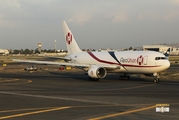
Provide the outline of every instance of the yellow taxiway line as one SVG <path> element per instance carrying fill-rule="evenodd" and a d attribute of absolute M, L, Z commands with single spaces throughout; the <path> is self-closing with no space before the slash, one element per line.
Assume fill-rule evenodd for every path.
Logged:
<path fill-rule="evenodd" d="M 142 111 L 148 110 L 156 107 L 156 105 L 152 106 L 136 109 L 134 110 L 131 110 L 123 112 L 111 114 L 104 116 L 93 118 L 87 120 L 99 120 L 113 117 L 122 115 L 129 114 Z"/>
<path fill-rule="evenodd" d="M 11 80 L 7 79 L 9 80 L 0 80 L 0 82 L 10 82 L 19 81 L 19 79 L 9 79 Z"/>
<path fill-rule="evenodd" d="M 0 117 L 0 120 L 12 118 L 17 117 L 25 116 L 29 115 L 42 113 L 47 112 L 55 111 L 60 110 L 71 108 L 70 106 L 65 106 L 67 107 L 60 107 L 48 109 L 36 111 L 23 113 L 19 114 L 12 115 Z"/>

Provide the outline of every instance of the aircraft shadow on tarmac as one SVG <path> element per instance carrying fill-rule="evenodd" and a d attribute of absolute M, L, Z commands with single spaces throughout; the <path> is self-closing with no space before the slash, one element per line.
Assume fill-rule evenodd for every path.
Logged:
<path fill-rule="evenodd" d="M 91 81 L 89 80 L 88 80 L 88 76 L 81 72 L 53 72 L 49 71 L 49 73 L 58 77 L 67 79 L 67 78 L 83 81 Z M 109 73 L 104 79 L 100 79 L 99 81 L 142 81 L 149 82 L 153 82 L 153 79 L 148 78 L 146 77 L 147 78 L 142 78 L 139 76 L 131 76 L 131 78 L 127 80 L 125 79 L 119 79 L 120 74 L 113 73 Z M 95 80 L 94 82 L 96 82 Z"/>
<path fill-rule="evenodd" d="M 113 81 L 117 82 L 115 81 L 124 82 L 135 82 L 139 81 L 137 82 L 148 83 L 153 83 L 153 81 L 154 77 L 150 77 L 148 76 L 144 77 L 140 77 L 140 75 L 131 75 L 131 78 L 127 80 L 125 79 L 119 79 L 120 74 L 113 73 L 109 73 L 104 79 L 100 79 L 99 81 L 91 81 L 93 82 L 100 82 Z M 81 81 L 89 81 L 91 80 L 88 80 L 88 76 L 86 75 L 82 72 L 68 72 L 70 71 L 66 72 L 53 72 L 49 71 L 50 74 L 55 75 L 52 77 L 56 77 L 55 76 L 59 78 L 69 79 L 73 79 Z M 161 81 L 160 84 L 168 84 L 166 85 L 171 84 L 178 85 L 179 83 L 179 81 L 174 80 L 170 79 L 166 80 L 167 79 L 163 80 L 161 77 Z"/>
<path fill-rule="evenodd" d="M 82 72 L 78 71 L 79 72 L 69 71 L 44 71 L 42 72 L 35 72 L 31 73 L 27 72 L 21 73 L 0 73 L 0 78 L 11 78 L 28 79 L 52 79 L 52 78 L 56 79 L 60 78 L 62 80 L 69 80 L 71 79 L 81 81 L 89 81 L 88 78 L 89 77 Z M 130 76 L 131 78 L 127 80 L 125 79 L 119 79 L 120 74 L 114 73 L 110 73 L 103 79 L 98 80 L 100 81 L 93 81 L 96 82 L 104 82 L 109 81 L 130 82 L 136 82 L 136 81 L 144 83 L 153 83 L 153 77 L 140 77 L 140 75 L 132 75 Z M 160 84 L 177 84 L 178 86 L 179 82 L 179 81 L 173 80 L 172 79 L 164 80 L 161 77 L 161 81 Z"/>

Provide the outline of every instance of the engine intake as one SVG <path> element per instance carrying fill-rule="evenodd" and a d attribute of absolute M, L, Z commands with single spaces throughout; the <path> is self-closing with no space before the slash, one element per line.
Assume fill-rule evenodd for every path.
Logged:
<path fill-rule="evenodd" d="M 104 78 L 105 77 L 107 73 L 105 68 L 97 66 L 92 66 L 88 71 L 88 76 L 90 76 L 92 78 L 99 78 L 97 79 Z"/>

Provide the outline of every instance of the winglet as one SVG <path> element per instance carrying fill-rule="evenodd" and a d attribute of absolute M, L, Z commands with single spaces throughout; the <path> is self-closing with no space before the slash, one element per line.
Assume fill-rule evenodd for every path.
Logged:
<path fill-rule="evenodd" d="M 78 52 L 82 52 L 77 43 L 76 42 L 76 41 L 73 35 L 66 22 L 64 20 L 62 24 L 63 27 L 64 35 L 67 48 L 68 52 L 68 54 L 70 54 Z"/>
<path fill-rule="evenodd" d="M 170 51 L 170 48 L 168 48 L 168 50 L 163 54 L 167 57 L 169 57 L 171 49 Z"/>

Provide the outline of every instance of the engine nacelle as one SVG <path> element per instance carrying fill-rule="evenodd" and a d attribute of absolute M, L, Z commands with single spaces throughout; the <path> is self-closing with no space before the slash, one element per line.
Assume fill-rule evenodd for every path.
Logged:
<path fill-rule="evenodd" d="M 97 79 L 104 78 L 105 77 L 107 73 L 105 68 L 97 66 L 92 66 L 88 71 L 88 76 L 90 76 L 92 78 L 99 78 Z"/>

